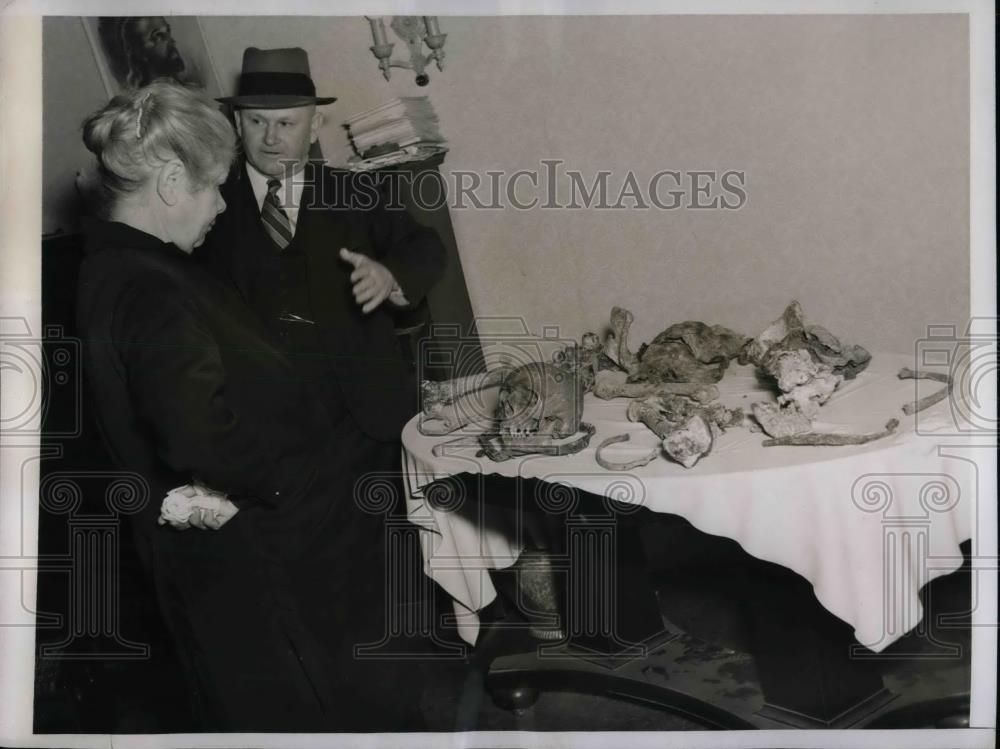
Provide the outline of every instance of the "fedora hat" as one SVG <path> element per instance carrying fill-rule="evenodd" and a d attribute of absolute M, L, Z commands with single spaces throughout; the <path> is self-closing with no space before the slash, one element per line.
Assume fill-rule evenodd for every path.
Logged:
<path fill-rule="evenodd" d="M 222 97 L 216 100 L 236 107 L 262 109 L 282 109 L 317 104 L 329 104 L 336 101 L 336 97 L 317 97 L 314 84 L 311 78 L 307 53 L 303 48 L 263 49 L 248 47 L 244 53 L 241 73 L 236 96 Z"/>

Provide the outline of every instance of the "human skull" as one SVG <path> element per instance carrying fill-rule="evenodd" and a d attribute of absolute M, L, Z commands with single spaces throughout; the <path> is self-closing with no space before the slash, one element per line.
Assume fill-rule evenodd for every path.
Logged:
<path fill-rule="evenodd" d="M 515 369 L 507 375 L 500 387 L 496 416 L 499 423 L 499 435 L 503 441 L 522 441 L 526 438 L 542 437 L 551 440 L 572 436 L 578 432 L 583 410 L 583 390 L 581 381 L 574 372 L 548 363 L 529 363 Z"/>

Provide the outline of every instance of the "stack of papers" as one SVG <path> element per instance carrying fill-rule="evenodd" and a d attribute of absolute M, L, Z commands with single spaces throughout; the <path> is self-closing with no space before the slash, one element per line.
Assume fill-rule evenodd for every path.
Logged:
<path fill-rule="evenodd" d="M 447 148 L 443 146 L 427 145 L 421 145 L 415 144 L 377 156 L 366 159 L 355 156 L 348 159 L 346 168 L 352 171 L 368 171 L 410 163 L 424 161 L 434 156 L 447 152 Z"/>
<path fill-rule="evenodd" d="M 401 97 L 351 118 L 344 123 L 355 152 L 363 159 L 386 154 L 412 145 L 429 146 L 444 146 L 444 141 L 438 128 L 438 119 L 427 97 Z"/>

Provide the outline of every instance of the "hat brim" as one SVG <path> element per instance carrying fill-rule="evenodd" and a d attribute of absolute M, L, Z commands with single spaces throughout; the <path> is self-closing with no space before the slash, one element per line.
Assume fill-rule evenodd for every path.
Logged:
<path fill-rule="evenodd" d="M 267 94 L 269 95 L 251 95 L 216 98 L 221 103 L 228 104 L 237 108 L 268 109 L 277 109 L 292 108 L 310 105 L 323 105 L 330 104 L 336 101 L 336 97 L 316 97 L 293 95 Z"/>

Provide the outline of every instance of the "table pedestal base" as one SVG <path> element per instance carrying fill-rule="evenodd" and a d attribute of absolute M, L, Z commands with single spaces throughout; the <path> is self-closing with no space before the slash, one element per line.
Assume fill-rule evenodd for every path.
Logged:
<path fill-rule="evenodd" d="M 883 687 L 865 699 L 829 721 L 820 720 L 810 715 L 767 702 L 756 714 L 759 718 L 791 728 L 806 729 L 845 729 L 859 726 L 875 715 L 881 712 L 899 696 Z"/>
<path fill-rule="evenodd" d="M 751 729 L 763 727 L 752 710 L 763 702 L 759 691 L 744 681 L 747 657 L 730 651 L 713 651 L 716 657 L 704 660 L 703 646 L 694 645 L 693 639 L 677 634 L 664 634 L 658 642 L 648 644 L 649 655 L 638 659 L 593 658 L 590 652 L 576 650 L 570 646 L 543 646 L 534 652 L 500 657 L 494 660 L 487 675 L 486 686 L 496 704 L 503 709 L 518 711 L 529 708 L 543 691 L 561 691 L 617 697 L 652 705 L 689 719 L 700 727 L 715 729 Z M 678 670 L 676 663 L 690 660 L 690 667 Z M 691 655 L 701 649 L 701 654 Z"/>
<path fill-rule="evenodd" d="M 550 691 L 600 695 L 643 703 L 683 717 L 706 729 L 842 729 L 861 726 L 882 713 L 898 697 L 878 683 L 877 690 L 844 712 L 828 720 L 765 700 L 753 658 L 746 654 L 715 647 L 684 634 L 664 634 L 658 642 L 647 644 L 648 654 L 642 658 L 632 659 L 594 658 L 592 653 L 567 646 L 541 646 L 533 652 L 498 657 L 491 663 L 486 680 L 487 689 L 497 707 L 518 713 L 532 706 L 542 692 Z"/>
<path fill-rule="evenodd" d="M 745 620 L 752 637 L 757 672 L 765 703 L 757 713 L 764 719 L 794 728 L 847 728 L 859 725 L 882 711 L 897 696 L 885 688 L 878 660 L 853 657 L 852 646 L 856 647 L 850 627 L 825 611 L 815 600 L 810 585 L 803 579 L 767 563 L 756 562 L 739 566 L 737 575 L 744 593 L 742 601 Z"/>

